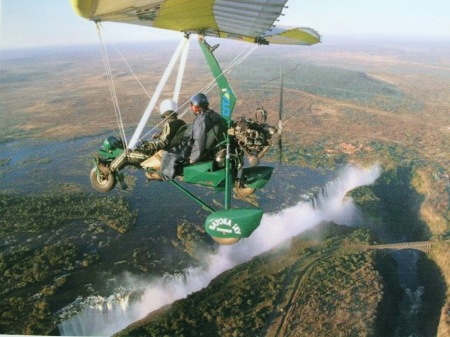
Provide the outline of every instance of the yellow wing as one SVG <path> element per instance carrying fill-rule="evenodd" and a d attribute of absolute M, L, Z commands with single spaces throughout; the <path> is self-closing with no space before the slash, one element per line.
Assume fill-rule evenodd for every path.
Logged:
<path fill-rule="evenodd" d="M 105 21 L 120 22 L 191 33 L 198 33 L 208 36 L 242 40 L 247 42 L 289 44 L 310 45 L 320 42 L 320 35 L 312 29 L 306 28 L 283 28 L 273 27 L 273 24 L 280 15 L 287 0 L 119 0 L 71 0 L 74 11 L 79 15 L 90 20 L 98 22 Z"/>

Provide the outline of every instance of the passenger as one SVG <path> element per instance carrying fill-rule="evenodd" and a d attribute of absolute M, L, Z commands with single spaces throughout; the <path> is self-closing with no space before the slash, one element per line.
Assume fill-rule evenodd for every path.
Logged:
<path fill-rule="evenodd" d="M 175 101 L 167 99 L 162 102 L 160 106 L 160 113 L 161 117 L 164 121 L 163 129 L 161 133 L 154 136 L 152 141 L 143 141 L 134 151 L 125 151 L 118 157 L 111 162 L 110 169 L 112 171 L 119 170 L 128 165 L 134 165 L 141 164 L 155 154 L 160 150 L 166 150 L 178 144 L 176 143 L 176 139 L 186 124 L 183 120 L 177 118 L 177 105 Z"/>

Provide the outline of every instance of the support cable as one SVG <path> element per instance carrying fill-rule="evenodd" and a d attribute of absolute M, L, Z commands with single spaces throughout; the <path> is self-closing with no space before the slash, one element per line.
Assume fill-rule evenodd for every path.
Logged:
<path fill-rule="evenodd" d="M 236 66 L 240 64 L 247 58 L 252 54 L 252 52 L 258 48 L 258 44 L 249 50 L 244 50 L 234 58 L 228 66 L 224 68 L 224 69 L 218 77 L 213 79 L 209 82 L 201 89 L 196 93 L 202 92 L 208 94 L 213 88 L 217 86 L 217 78 L 223 75 L 228 72 Z M 185 101 L 179 108 L 179 111 L 184 110 L 180 113 L 178 113 L 179 118 L 182 118 L 185 114 L 189 112 L 189 101 Z M 142 139 L 149 135 L 156 129 L 161 126 L 164 121 L 164 119 L 143 135 L 141 138 Z"/>
<path fill-rule="evenodd" d="M 168 65 L 150 101 L 127 147 L 131 150 L 135 149 L 136 144 L 140 138 L 143 130 L 150 116 L 152 111 L 156 105 L 158 99 L 162 92 L 163 88 L 167 81 L 177 61 L 180 56 L 183 49 L 186 45 L 189 40 L 189 37 L 184 37 L 180 43 Z"/>
<path fill-rule="evenodd" d="M 100 34 L 99 36 L 102 43 L 102 54 L 104 58 L 105 66 L 107 70 L 108 78 L 110 82 L 110 88 L 113 99 L 114 107 L 116 112 L 116 116 L 119 122 L 119 129 L 122 130 L 121 136 L 124 140 L 125 138 L 124 128 L 116 95 L 114 85 L 112 81 L 112 75 L 106 51 Z M 176 85 L 174 92 L 173 99 L 178 102 L 179 95 L 187 58 L 189 44 L 187 43 L 183 48 L 179 68 Z M 230 71 L 231 69 L 240 64 L 255 50 L 259 47 L 257 45 L 249 50 L 244 50 L 234 58 L 228 66 L 224 68 L 219 77 Z M 127 61 L 115 44 L 114 47 L 136 80 L 149 98 L 152 98 Z M 201 89 L 197 92 L 209 93 L 213 88 L 217 86 L 216 78 L 214 78 Z M 179 111 L 184 110 L 183 112 L 179 113 L 179 118 L 181 118 L 189 111 L 189 107 L 184 107 L 190 103 L 186 101 L 179 107 Z M 143 139 L 150 134 L 156 129 L 161 126 L 164 121 L 164 119 L 138 139 Z M 128 149 L 139 140 L 136 139 L 130 141 L 130 146 L 127 145 Z"/>
<path fill-rule="evenodd" d="M 147 96 L 151 99 L 151 96 L 145 88 L 144 86 L 135 73 L 121 52 L 118 48 L 117 45 L 114 44 L 114 46 L 119 55 L 122 59 L 126 65 L 133 76 L 136 80 Z"/>
<path fill-rule="evenodd" d="M 228 66 L 224 68 L 220 74 L 209 82 L 201 89 L 196 93 L 202 92 L 206 94 L 210 92 L 213 88 L 217 86 L 217 78 L 224 75 L 226 73 L 227 73 L 236 66 L 242 63 L 245 59 L 249 57 L 252 52 L 258 48 L 257 44 L 253 48 L 246 52 L 245 50 L 243 51 L 237 56 L 233 60 Z M 190 110 L 188 109 L 184 109 L 186 110 L 178 116 L 182 117 Z M 190 102 L 187 102 L 182 105 L 182 107 L 187 104 Z"/>
<path fill-rule="evenodd" d="M 99 22 L 96 22 L 97 34 L 99 38 L 102 55 L 104 65 L 108 82 L 116 118 L 119 130 L 120 136 L 122 139 L 124 144 L 124 148 L 128 147 L 127 146 L 127 141 L 124 127 L 117 95 L 115 88 L 110 64 L 107 51 L 102 37 L 101 30 L 101 26 Z"/>

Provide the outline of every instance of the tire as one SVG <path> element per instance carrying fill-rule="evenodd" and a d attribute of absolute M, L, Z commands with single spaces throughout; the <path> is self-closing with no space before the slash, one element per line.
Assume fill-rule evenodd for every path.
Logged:
<path fill-rule="evenodd" d="M 115 187 L 116 183 L 116 179 L 115 179 L 113 174 L 111 173 L 110 172 L 107 176 L 100 172 L 96 173 L 98 172 L 96 168 L 95 167 L 91 170 L 90 175 L 90 182 L 94 189 L 100 192 L 105 193 L 110 191 Z"/>

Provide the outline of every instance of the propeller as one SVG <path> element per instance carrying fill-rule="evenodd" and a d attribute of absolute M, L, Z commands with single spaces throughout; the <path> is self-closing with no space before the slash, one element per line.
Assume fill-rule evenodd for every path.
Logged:
<path fill-rule="evenodd" d="M 283 163 L 282 162 L 283 153 L 282 138 L 283 118 L 283 86 L 284 88 L 283 79 L 283 75 L 281 67 L 280 68 L 280 86 L 279 107 L 279 118 L 277 127 L 278 131 L 277 130 L 278 136 L 279 157 L 279 164 Z"/>

